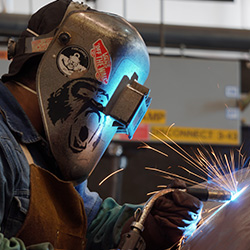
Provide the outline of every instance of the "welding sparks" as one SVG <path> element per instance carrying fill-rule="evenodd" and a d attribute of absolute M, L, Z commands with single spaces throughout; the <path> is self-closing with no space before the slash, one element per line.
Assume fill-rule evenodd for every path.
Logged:
<path fill-rule="evenodd" d="M 208 189 L 216 189 L 220 191 L 221 189 L 231 193 L 231 199 L 226 201 L 220 202 L 207 202 L 204 206 L 202 213 L 202 217 L 197 228 L 199 228 L 202 224 L 205 225 L 211 222 L 211 219 L 226 206 L 236 201 L 240 203 L 241 199 L 240 197 L 249 186 L 245 184 L 250 172 L 249 169 L 250 168 L 249 159 L 242 152 L 243 145 L 238 150 L 232 151 L 228 154 L 216 153 L 212 147 L 206 147 L 197 148 L 194 153 L 194 156 L 190 154 L 181 147 L 166 134 L 160 131 L 159 131 L 166 139 L 163 140 L 151 133 L 149 134 L 158 140 L 182 157 L 188 165 L 198 170 L 199 174 L 193 172 L 188 167 L 178 166 L 178 168 L 186 172 L 189 177 L 194 177 L 193 180 L 198 178 L 198 182 L 175 173 L 171 173 L 169 169 L 166 171 L 152 167 L 147 166 L 146 170 L 154 171 L 158 173 L 164 178 L 171 179 L 179 178 L 189 185 L 198 185 L 198 187 L 204 187 Z M 181 247 L 185 241 L 183 237 L 179 243 L 179 250 Z M 159 185 L 158 188 L 169 188 L 165 185 Z M 157 192 L 157 191 L 149 193 L 149 196 Z M 145 145 L 140 148 L 150 148 L 150 146 L 145 147 Z M 200 231 L 202 233 L 202 227 Z"/>
<path fill-rule="evenodd" d="M 108 179 L 114 175 L 124 170 L 124 168 L 120 168 L 122 169 L 119 169 L 113 172 L 102 180 L 99 184 L 100 187 L 107 179 Z"/>
<path fill-rule="evenodd" d="M 143 143 L 144 145 L 143 146 L 139 146 L 138 149 L 140 148 L 144 148 L 152 150 L 167 157 L 169 156 L 163 152 L 161 152 L 161 151 L 154 148 L 150 146 L 144 142 Z"/>
<path fill-rule="evenodd" d="M 197 228 L 204 223 L 208 222 L 210 219 L 224 207 L 231 202 L 235 201 L 248 187 L 243 185 L 245 180 L 247 179 L 250 166 L 248 158 L 242 152 L 243 146 L 234 151 L 230 151 L 229 155 L 226 154 L 216 153 L 212 147 L 204 148 L 206 147 L 197 148 L 193 156 L 186 151 L 166 134 L 160 131 L 159 132 L 167 139 L 164 141 L 152 133 L 149 134 L 157 139 L 184 159 L 188 165 L 198 170 L 200 174 L 191 171 L 188 167 L 178 166 L 179 169 L 181 169 L 187 173 L 189 177 L 194 177 L 197 181 L 192 180 L 192 178 L 187 178 L 178 174 L 172 173 L 168 168 L 167 171 L 148 166 L 144 169 L 159 173 L 161 177 L 172 180 L 178 178 L 190 185 L 197 185 L 202 188 L 221 189 L 226 191 L 232 194 L 231 200 L 214 203 L 208 203 L 202 213 L 202 217 Z M 160 191 L 159 189 L 166 188 L 168 187 L 165 185 L 157 185 L 158 191 L 149 192 L 148 195 L 152 195 Z M 147 144 L 145 144 L 139 148 L 153 149 Z M 163 155 L 166 153 L 164 153 L 158 150 L 153 150 Z M 243 169 L 246 171 L 238 171 Z"/>
<path fill-rule="evenodd" d="M 204 148 L 202 151 L 198 147 L 194 157 L 189 154 L 166 134 L 160 131 L 158 132 L 162 133 L 167 140 L 163 140 L 151 133 L 149 134 L 154 137 L 163 143 L 171 149 L 180 155 L 189 165 L 199 170 L 201 174 L 197 174 L 182 166 L 177 166 L 189 174 L 200 179 L 199 182 L 194 181 L 188 178 L 172 173 L 171 172 L 149 167 L 146 167 L 147 170 L 156 171 L 165 175 L 166 176 L 174 178 L 179 178 L 183 180 L 188 184 L 195 185 L 193 184 L 206 185 L 199 183 L 202 182 L 207 182 L 207 178 L 203 177 L 202 174 L 208 177 L 209 181 L 209 184 L 233 193 L 235 195 L 238 191 L 238 186 L 242 181 L 241 176 L 236 175 L 237 170 L 242 167 L 246 165 L 246 157 L 241 153 L 242 147 L 238 151 L 238 163 L 236 160 L 235 153 L 231 151 L 229 157 L 225 154 L 216 154 L 212 147 L 210 147 L 210 151 Z M 142 148 L 146 148 L 151 149 L 150 145 L 144 146 L 139 147 Z M 162 154 L 166 153 L 160 152 Z"/>

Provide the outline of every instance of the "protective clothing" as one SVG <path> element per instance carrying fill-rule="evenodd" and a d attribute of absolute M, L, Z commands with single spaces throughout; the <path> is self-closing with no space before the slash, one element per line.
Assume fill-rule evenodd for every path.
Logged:
<path fill-rule="evenodd" d="M 154 246 L 160 246 L 165 248 L 158 248 L 163 249 L 168 248 L 172 246 L 181 239 L 182 236 L 186 237 L 190 237 L 192 233 L 196 230 L 197 225 L 201 218 L 201 211 L 204 204 L 195 197 L 185 192 L 180 191 L 177 189 L 175 191 L 164 196 L 159 197 L 156 201 L 151 211 L 152 218 L 150 218 L 146 225 L 150 226 L 150 237 L 156 237 L 158 243 Z M 180 180 L 176 180 L 170 184 L 171 188 L 185 188 L 186 186 L 184 182 Z M 153 225 L 155 226 L 155 230 L 151 230 Z M 156 247 L 151 249 L 157 249 Z M 152 244 L 152 240 L 150 243 Z"/>
<path fill-rule="evenodd" d="M 142 85 L 145 81 L 149 72 L 149 56 L 144 42 L 135 28 L 122 18 L 116 15 L 92 10 L 86 5 L 64 0 L 57 0 L 54 4 L 60 4 L 65 13 L 63 17 L 60 9 L 61 19 L 56 27 L 45 34 L 42 30 L 42 35 L 37 31 L 35 23 L 42 20 L 41 13 L 45 13 L 46 19 L 55 13 L 50 12 L 50 8 L 54 8 L 53 3 L 47 6 L 43 11 L 33 15 L 27 30 L 34 36 L 23 38 L 16 46 L 17 51 L 23 52 L 14 56 L 13 61 L 23 53 L 30 56 L 44 53 L 37 72 L 37 92 L 46 135 L 53 154 L 61 171 L 63 178 L 77 184 L 85 180 L 97 164 L 109 144 L 115 133 L 126 133 L 131 138 L 148 108 L 151 101 L 148 89 Z M 24 51 L 19 48 L 25 45 Z M 9 78 L 6 74 L 2 79 Z"/>
<path fill-rule="evenodd" d="M 0 236 L 0 250 L 23 250 L 27 249 L 46 250 L 52 249 L 50 244 L 42 243 L 31 246 L 25 246 L 23 242 L 17 238 L 13 238 L 19 231 L 22 227 L 27 215 L 31 201 L 29 196 L 32 192 L 30 189 L 30 168 L 26 158 L 20 147 L 20 143 L 26 145 L 34 160 L 35 164 L 61 178 L 60 172 L 59 172 L 55 161 L 49 150 L 47 142 L 41 138 L 30 122 L 18 103 L 0 80 L 0 138 L 0 215 L 1 233 Z M 90 192 L 87 186 L 87 180 L 75 188 L 83 199 L 84 203 L 84 208 L 88 222 L 87 241 L 91 246 L 86 249 L 103 250 L 113 248 L 119 239 L 123 223 L 132 216 L 137 207 L 136 205 L 126 204 L 120 206 L 109 198 L 102 200 L 96 192 Z M 63 210 L 66 204 L 71 204 L 71 197 L 66 197 L 65 204 L 57 209 Z M 37 192 L 41 193 L 42 188 Z M 36 237 L 32 232 L 32 236 Z"/>
<path fill-rule="evenodd" d="M 87 219 L 84 210 L 83 201 L 71 183 L 61 181 L 49 172 L 33 164 L 30 165 L 31 171 L 31 196 L 29 209 L 24 223 L 21 229 L 16 236 L 19 238 L 28 246 L 43 242 L 49 242 L 53 245 L 54 249 L 67 249 L 69 250 L 80 249 L 84 250 L 86 245 Z M 67 197 L 71 197 L 69 203 Z"/>
<path fill-rule="evenodd" d="M 201 218 L 201 212 L 203 205 L 203 203 L 193 196 L 185 192 L 180 191 L 177 189 L 175 191 L 159 197 L 155 202 L 150 212 L 145 221 L 144 228 L 142 236 L 145 241 L 146 245 L 146 250 L 162 250 L 170 248 L 175 247 L 179 244 L 182 237 L 189 237 L 196 229 L 197 225 Z M 170 188 L 186 188 L 186 184 L 182 181 L 177 179 L 170 184 Z M 134 218 L 131 218 L 126 224 L 123 229 L 123 234 L 130 230 L 130 226 Z"/>
<path fill-rule="evenodd" d="M 37 89 L 45 128 L 52 151 L 66 180 L 80 182 L 86 179 L 98 162 L 116 132 L 126 133 L 131 137 L 139 124 L 149 105 L 150 99 L 148 95 L 150 91 L 137 82 L 144 83 L 148 74 L 149 68 L 148 55 L 143 41 L 136 30 L 123 19 L 115 15 L 80 8 L 68 13 L 59 27 L 39 66 L 37 77 Z"/>

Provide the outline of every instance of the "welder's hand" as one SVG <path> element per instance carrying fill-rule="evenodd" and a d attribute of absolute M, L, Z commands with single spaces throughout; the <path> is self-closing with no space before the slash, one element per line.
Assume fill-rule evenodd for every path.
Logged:
<path fill-rule="evenodd" d="M 180 191 L 177 189 L 175 191 L 160 197 L 156 200 L 154 205 L 145 223 L 145 229 L 143 234 L 147 246 L 147 250 L 165 249 L 171 247 L 180 240 L 182 236 L 188 237 L 194 232 L 199 221 L 201 217 L 201 212 L 203 204 L 199 200 L 193 196 L 185 192 Z M 169 187 L 173 188 L 184 188 L 186 187 L 185 183 L 179 180 L 175 180 Z"/>

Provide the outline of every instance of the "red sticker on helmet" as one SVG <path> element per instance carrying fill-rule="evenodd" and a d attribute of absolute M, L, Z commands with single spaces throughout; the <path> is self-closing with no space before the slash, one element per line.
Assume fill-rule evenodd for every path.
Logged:
<path fill-rule="evenodd" d="M 91 49 L 91 55 L 94 59 L 94 63 L 96 71 L 96 73 L 95 75 L 97 80 L 101 81 L 102 83 L 107 84 L 108 82 L 111 70 L 111 59 L 109 53 L 102 40 L 100 39 L 93 44 L 93 49 Z"/>
<path fill-rule="evenodd" d="M 53 37 L 48 37 L 50 38 L 45 38 L 37 40 L 32 41 L 31 43 L 32 49 L 32 53 L 37 52 L 41 52 L 46 51 L 49 45 L 53 39 Z"/>

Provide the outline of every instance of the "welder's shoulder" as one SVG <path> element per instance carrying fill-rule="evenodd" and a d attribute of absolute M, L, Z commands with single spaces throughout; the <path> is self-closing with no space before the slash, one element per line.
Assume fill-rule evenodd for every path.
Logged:
<path fill-rule="evenodd" d="M 26 215 L 29 205 L 29 198 L 30 194 L 29 187 L 30 183 L 29 176 L 29 166 L 20 146 L 12 134 L 4 120 L 0 114 L 0 222 L 1 232 L 4 232 L 4 235 L 9 238 L 16 234 L 21 227 Z M 10 228 L 8 225 L 9 221 L 12 226 Z"/>
<path fill-rule="evenodd" d="M 27 169 L 28 165 L 27 166 L 27 161 L 19 144 L 6 123 L 3 116 L 1 114 L 0 117 L 0 171 L 7 171 L 7 167 L 10 171 L 14 171 L 14 176 L 18 172 L 22 172 L 22 174 L 29 175 L 29 169 Z"/>

